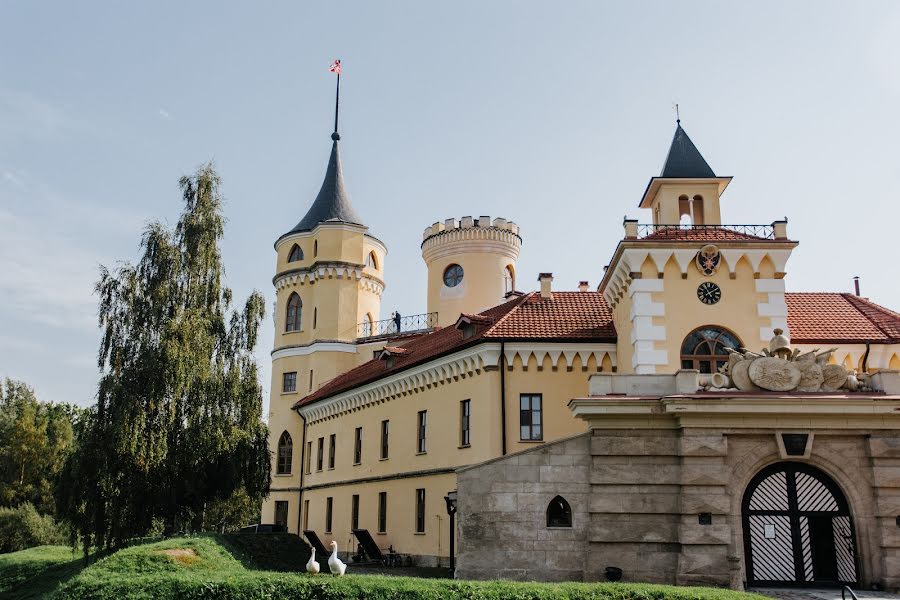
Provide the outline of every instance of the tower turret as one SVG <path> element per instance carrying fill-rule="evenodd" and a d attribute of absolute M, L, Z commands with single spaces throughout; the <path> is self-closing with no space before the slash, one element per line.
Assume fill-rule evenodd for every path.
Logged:
<path fill-rule="evenodd" d="M 503 218 L 477 217 L 466 216 L 459 219 L 452 218 L 434 224 L 424 230 L 421 248 L 423 257 L 428 269 L 428 312 L 438 312 L 438 325 L 444 326 L 454 323 L 461 313 L 477 313 L 502 302 L 507 295 L 516 289 L 516 263 L 522 242 L 518 225 Z"/>

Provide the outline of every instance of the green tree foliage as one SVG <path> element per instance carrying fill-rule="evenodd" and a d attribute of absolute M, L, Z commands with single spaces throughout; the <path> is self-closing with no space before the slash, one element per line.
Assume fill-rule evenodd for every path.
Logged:
<path fill-rule="evenodd" d="M 39 402 L 32 389 L 22 382 L 6 379 L 0 390 L 0 506 L 15 507 L 27 502 L 32 504 L 41 513 L 50 514 L 54 512 L 53 487 L 57 476 L 71 448 L 73 439 L 73 425 L 84 411 L 70 405 Z"/>
<path fill-rule="evenodd" d="M 202 529 L 206 505 L 230 498 L 238 489 L 258 503 L 267 493 L 271 473 L 266 428 L 261 419 L 262 399 L 253 352 L 265 311 L 263 297 L 254 291 L 241 309 L 232 309 L 232 292 L 222 284 L 223 268 L 219 247 L 225 224 L 221 213 L 220 178 L 209 164 L 192 176 L 180 179 L 185 208 L 174 230 L 154 222 L 147 227 L 141 241 L 142 256 L 136 265 L 126 263 L 111 271 L 103 268 L 95 290 L 99 296 L 99 320 L 102 333 L 98 362 L 102 372 L 96 404 L 76 450 L 64 471 L 57 499 L 63 513 L 82 536 L 85 548 L 108 547 L 147 533 L 161 520 L 165 534 Z"/>

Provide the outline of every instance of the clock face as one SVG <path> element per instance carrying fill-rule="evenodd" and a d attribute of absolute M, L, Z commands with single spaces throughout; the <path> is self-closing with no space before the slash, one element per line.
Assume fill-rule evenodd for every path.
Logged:
<path fill-rule="evenodd" d="M 716 304 L 721 298 L 721 290 L 717 284 L 710 282 L 704 282 L 697 287 L 697 295 L 700 301 L 708 305 Z"/>

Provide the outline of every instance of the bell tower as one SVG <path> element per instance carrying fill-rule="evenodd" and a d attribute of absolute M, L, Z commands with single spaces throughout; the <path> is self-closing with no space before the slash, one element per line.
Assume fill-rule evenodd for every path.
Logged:
<path fill-rule="evenodd" d="M 294 404 L 325 382 L 350 369 L 369 357 L 360 355 L 356 340 L 361 334 L 361 327 L 379 319 L 381 297 L 384 289 L 384 263 L 387 252 L 385 245 L 371 234 L 352 203 L 344 181 L 340 152 L 336 104 L 335 129 L 331 136 L 332 147 L 321 188 L 305 215 L 296 226 L 275 240 L 276 271 L 273 281 L 276 292 L 274 313 L 275 329 L 269 411 L 270 447 L 273 457 L 271 494 L 262 507 L 264 523 L 286 518 L 288 531 L 299 534 L 299 505 L 296 490 L 300 488 L 303 423 L 293 410 Z"/>

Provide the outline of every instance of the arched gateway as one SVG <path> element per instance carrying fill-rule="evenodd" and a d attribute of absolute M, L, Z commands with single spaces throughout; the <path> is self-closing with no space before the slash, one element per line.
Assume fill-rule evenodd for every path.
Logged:
<path fill-rule="evenodd" d="M 856 543 L 848 504 L 844 495 L 834 481 L 820 470 L 802 463 L 780 462 L 765 468 L 752 479 L 743 498 L 742 510 L 747 580 L 750 585 L 781 584 L 808 585 L 851 584 L 857 582 Z"/>

